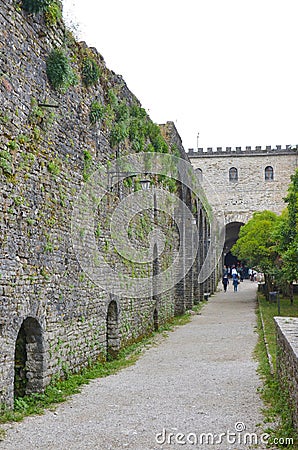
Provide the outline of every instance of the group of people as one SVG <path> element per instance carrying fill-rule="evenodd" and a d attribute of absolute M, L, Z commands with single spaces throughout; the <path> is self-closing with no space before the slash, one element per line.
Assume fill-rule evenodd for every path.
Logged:
<path fill-rule="evenodd" d="M 230 267 L 225 265 L 223 269 L 223 276 L 222 281 L 224 292 L 227 292 L 227 289 L 230 279 L 233 285 L 234 292 L 238 292 L 238 285 L 242 282 L 244 278 L 260 283 L 264 282 L 264 277 L 262 273 L 258 273 L 255 269 L 249 269 L 240 265 Z"/>
<path fill-rule="evenodd" d="M 232 281 L 234 292 L 238 292 L 238 286 L 243 279 L 243 269 L 242 267 L 236 268 L 235 264 L 231 267 L 228 267 L 224 266 L 222 283 L 224 288 L 224 292 L 227 292 L 227 288 L 229 283 L 229 279 L 233 280 Z"/>
<path fill-rule="evenodd" d="M 255 281 L 256 275 L 257 277 L 257 273 L 258 272 L 254 271 L 254 269 L 249 269 L 248 274 L 249 272 L 249 278 L 251 281 Z"/>

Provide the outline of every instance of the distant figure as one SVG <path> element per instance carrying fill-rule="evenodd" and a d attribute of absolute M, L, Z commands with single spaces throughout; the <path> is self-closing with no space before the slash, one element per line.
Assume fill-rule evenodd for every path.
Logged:
<path fill-rule="evenodd" d="M 233 279 L 234 277 L 235 274 L 238 278 L 238 273 L 236 268 L 234 264 L 232 267 L 232 272 L 231 272 Z"/>
<path fill-rule="evenodd" d="M 239 284 L 238 275 L 236 271 L 236 274 L 233 275 L 233 282 L 234 292 L 237 292 L 238 290 L 238 282 Z"/>
<path fill-rule="evenodd" d="M 255 281 L 255 277 L 256 271 L 255 273 L 253 269 L 251 269 L 250 278 L 250 279 L 253 283 Z"/>
<path fill-rule="evenodd" d="M 227 274 L 223 276 L 222 283 L 224 288 L 224 292 L 228 291 L 227 290 L 227 287 L 229 283 L 228 276 Z"/>
<path fill-rule="evenodd" d="M 227 277 L 228 275 L 228 269 L 226 265 L 224 265 L 223 270 L 223 277 Z"/>

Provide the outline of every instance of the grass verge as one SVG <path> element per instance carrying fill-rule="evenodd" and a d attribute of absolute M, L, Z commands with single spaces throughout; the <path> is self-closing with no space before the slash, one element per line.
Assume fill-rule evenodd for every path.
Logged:
<path fill-rule="evenodd" d="M 26 416 L 34 414 L 42 414 L 47 409 L 54 409 L 58 403 L 64 402 L 70 395 L 80 392 L 81 386 L 89 383 L 90 380 L 98 378 L 106 377 L 117 372 L 126 367 L 133 365 L 148 346 L 152 345 L 158 336 L 167 334 L 167 332 L 172 331 L 178 326 L 184 325 L 191 320 L 191 314 L 188 312 L 183 315 L 174 317 L 168 322 L 160 326 L 158 330 L 154 332 L 149 336 L 145 337 L 141 340 L 121 350 L 117 358 L 111 361 L 96 363 L 88 367 L 77 374 L 65 373 L 65 379 L 59 380 L 54 378 L 43 394 L 35 394 L 15 399 L 14 410 L 3 407 L 0 410 L 0 423 L 5 423 L 15 421 L 20 421 Z M 206 302 L 202 302 L 192 309 L 198 312 Z M 1 433 L 5 431 L 0 429 L 0 441 L 1 439 Z"/>
<path fill-rule="evenodd" d="M 276 374 L 271 373 L 265 345 L 265 338 L 272 357 L 273 368 L 276 369 L 276 331 L 273 317 L 277 316 L 277 305 L 267 302 L 263 295 L 258 294 L 259 305 L 258 308 L 258 328 L 259 338 L 255 353 L 259 363 L 259 372 L 262 378 L 263 385 L 260 391 L 261 396 L 266 406 L 263 412 L 265 417 L 264 422 L 271 425 L 264 431 L 270 435 L 270 442 L 274 444 L 278 448 L 285 448 L 298 449 L 298 437 L 297 433 L 293 427 L 291 412 L 289 405 L 287 393 L 280 387 Z M 290 300 L 281 298 L 281 316 L 289 317 L 298 316 L 298 299 L 294 300 L 294 304 L 290 306 Z M 264 328 L 262 327 L 261 314 L 263 318 Z M 293 437 L 294 443 L 287 440 Z"/>

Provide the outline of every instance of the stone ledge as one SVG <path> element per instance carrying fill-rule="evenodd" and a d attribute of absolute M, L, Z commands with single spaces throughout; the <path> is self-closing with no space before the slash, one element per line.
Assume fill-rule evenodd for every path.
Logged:
<path fill-rule="evenodd" d="M 274 317 L 275 322 L 280 332 L 286 340 L 288 344 L 297 358 L 297 364 L 298 362 L 298 318 L 294 317 L 295 318 L 287 317 Z"/>
<path fill-rule="evenodd" d="M 277 359 L 276 363 L 277 367 L 277 373 L 280 385 L 288 396 L 289 406 L 291 407 L 293 423 L 297 431 L 298 429 L 298 318 L 282 317 L 274 317 L 277 331 Z"/>

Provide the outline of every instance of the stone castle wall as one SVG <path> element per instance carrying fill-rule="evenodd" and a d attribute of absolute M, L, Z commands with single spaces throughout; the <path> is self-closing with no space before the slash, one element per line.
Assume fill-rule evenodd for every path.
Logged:
<path fill-rule="evenodd" d="M 106 292 L 89 279 L 78 264 L 71 240 L 71 219 L 74 200 L 90 174 L 99 162 L 104 163 L 115 158 L 117 150 L 110 143 L 111 128 L 116 118 L 111 115 L 110 122 L 90 124 L 90 106 L 94 100 L 107 106 L 109 90 L 113 92 L 119 102 L 140 107 L 140 103 L 127 87 L 122 77 L 108 70 L 102 57 L 95 49 L 88 49 L 84 43 L 77 43 L 61 22 L 53 27 L 45 24 L 43 15 L 29 15 L 17 7 L 15 0 L 0 0 L 0 94 L 1 98 L 0 111 L 0 360 L 0 401 L 12 406 L 16 376 L 24 381 L 24 370 L 27 381 L 26 393 L 42 391 L 53 375 L 80 369 L 93 361 L 106 358 L 108 349 L 112 355 L 122 346 L 139 338 L 173 316 L 175 311 L 185 311 L 185 297 L 193 299 L 192 279 L 156 298 L 152 297 L 138 299 L 120 298 Z M 73 66 L 79 75 L 80 55 L 86 51 L 97 61 L 101 71 L 100 81 L 95 86 L 85 87 L 80 79 L 64 93 L 51 89 L 46 74 L 46 60 L 51 50 L 62 45 L 67 51 Z M 131 152 L 131 144 L 127 137 L 120 148 L 124 153 Z M 184 152 L 178 136 L 174 138 L 178 152 Z M 108 246 L 108 239 L 104 235 L 99 238 Z M 25 365 L 22 359 L 25 354 L 27 359 Z M 105 212 L 100 211 L 103 222 Z M 150 266 L 147 272 L 153 274 Z"/>
<path fill-rule="evenodd" d="M 247 222 L 255 211 L 270 210 L 279 214 L 286 207 L 283 199 L 286 195 L 291 176 L 294 172 L 298 162 L 296 149 L 284 148 L 276 149 L 251 149 L 250 147 L 246 150 L 228 148 L 227 150 L 217 149 L 201 150 L 196 152 L 189 150 L 188 155 L 194 168 L 201 178 L 201 182 L 209 202 L 215 211 L 224 211 L 226 224 L 234 222 Z M 265 179 L 265 167 L 273 167 L 273 179 Z M 237 169 L 238 180 L 230 180 L 229 171 L 233 168 Z"/>

